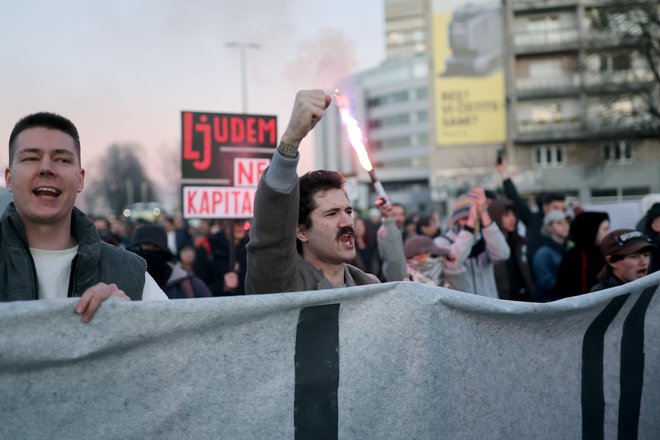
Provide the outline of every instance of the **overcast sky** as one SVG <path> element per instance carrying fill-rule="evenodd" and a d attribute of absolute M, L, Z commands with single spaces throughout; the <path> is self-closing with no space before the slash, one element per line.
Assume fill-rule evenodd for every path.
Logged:
<path fill-rule="evenodd" d="M 4 140 L 0 153 L 0 165 L 7 166 L 7 140 L 14 123 L 25 114 L 43 110 L 57 112 L 70 118 L 79 128 L 83 149 L 83 165 L 90 174 L 104 149 L 112 143 L 130 143 L 142 146 L 151 177 L 158 181 L 164 180 L 159 170 L 164 159 L 180 149 L 180 111 L 185 110 L 241 113 L 240 51 L 224 47 L 227 41 L 257 42 L 262 48 L 247 51 L 248 113 L 277 114 L 280 135 L 284 130 L 296 90 L 303 88 L 331 88 L 336 80 L 350 73 L 376 65 L 384 59 L 383 0 L 334 0 L 330 3 L 305 0 L 122 0 L 104 1 L 82 0 L 0 0 L 0 138 Z M 302 151 L 304 169 L 313 168 L 311 144 L 308 139 Z"/>

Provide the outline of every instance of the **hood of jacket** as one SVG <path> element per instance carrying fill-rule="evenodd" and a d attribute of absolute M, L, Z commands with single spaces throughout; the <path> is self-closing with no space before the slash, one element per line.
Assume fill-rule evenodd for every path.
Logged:
<path fill-rule="evenodd" d="M 585 212 L 579 215 L 571 222 L 570 229 L 570 236 L 576 247 L 588 249 L 597 247 L 595 242 L 598 230 L 602 222 L 609 219 L 609 215 L 605 212 Z"/>

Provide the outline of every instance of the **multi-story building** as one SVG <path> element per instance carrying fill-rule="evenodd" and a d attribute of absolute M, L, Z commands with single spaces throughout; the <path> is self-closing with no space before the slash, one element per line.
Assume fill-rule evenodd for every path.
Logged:
<path fill-rule="evenodd" d="M 412 210 L 432 210 L 430 193 L 428 187 L 429 165 L 429 123 L 427 36 L 428 0 L 385 0 L 385 38 L 387 59 L 378 66 L 356 74 L 346 79 L 340 87 L 341 93 L 349 97 L 353 113 L 362 128 L 371 161 L 390 198 L 407 206 Z M 349 144 L 335 108 L 330 108 L 315 131 L 316 167 L 338 170 L 349 177 L 349 185 L 358 201 L 357 206 L 362 209 L 369 207 L 375 198 L 368 176 L 360 167 L 354 152 Z"/>
<path fill-rule="evenodd" d="M 386 55 L 387 59 L 397 58 L 427 53 L 428 39 L 428 0 L 385 0 L 385 23 L 386 45 Z"/>
<path fill-rule="evenodd" d="M 586 204 L 638 199 L 647 193 L 660 193 L 660 145 L 658 123 L 646 110 L 645 98 L 659 103 L 658 86 L 639 47 L 638 32 L 621 24 L 623 12 L 655 0 L 624 0 L 507 0 L 501 5 L 500 25 L 493 25 L 494 14 L 485 0 L 475 5 L 459 1 L 387 1 L 386 6 L 386 41 L 388 57 L 381 65 L 348 78 L 342 88 L 352 99 L 353 110 L 368 139 L 369 154 L 392 199 L 406 204 L 412 210 L 429 210 L 449 203 L 456 194 L 475 184 L 493 188 L 500 183 L 494 169 L 496 154 L 502 150 L 514 171 L 514 179 L 520 191 L 532 200 L 535 194 L 547 191 L 560 191 L 576 197 Z M 482 124 L 467 130 L 465 139 L 456 134 L 440 140 L 436 130 L 444 78 L 461 89 L 461 81 L 472 85 L 478 77 L 489 79 L 497 69 L 502 72 L 501 101 L 478 98 L 477 93 L 493 94 L 490 85 L 474 88 L 471 104 Z M 329 112 L 316 131 L 317 165 L 355 176 L 362 209 L 374 199 L 367 180 L 348 144 L 336 113 Z M 482 122 L 500 110 L 507 116 L 499 119 L 505 126 L 501 135 L 483 137 L 489 140 L 469 139 L 498 124 Z M 459 53 L 439 52 L 433 47 L 439 34 L 453 44 Z M 495 31 L 502 34 L 501 64 L 487 56 L 494 50 Z M 428 66 L 440 56 L 449 63 L 443 68 L 448 77 Z M 434 4 L 451 11 L 442 22 L 434 12 Z M 443 28 L 433 36 L 430 30 L 440 22 Z"/>
<path fill-rule="evenodd" d="M 429 209 L 431 201 L 428 186 L 429 167 L 428 84 L 428 64 L 424 55 L 388 59 L 377 67 L 357 74 L 346 80 L 340 87 L 341 93 L 351 98 L 351 112 L 359 122 L 365 138 L 369 156 L 379 178 L 383 183 L 390 198 L 415 210 Z M 315 131 L 316 157 L 316 167 L 338 170 L 346 176 L 353 177 L 358 189 L 358 208 L 367 208 L 376 196 L 370 188 L 369 177 L 360 167 L 355 152 L 348 142 L 334 105 L 326 114 Z"/>
<path fill-rule="evenodd" d="M 660 148 L 658 120 L 651 117 L 644 99 L 658 100 L 658 85 L 640 49 L 639 34 L 632 22 L 624 24 L 636 3 L 648 5 L 649 1 L 591 0 L 509 0 L 506 4 L 505 15 L 507 23 L 508 59 L 507 68 L 508 132 L 506 148 L 511 163 L 517 166 L 523 176 L 519 186 L 522 191 L 532 193 L 548 190 L 557 190 L 576 195 L 584 202 L 611 201 L 636 198 L 651 192 L 660 192 Z"/>

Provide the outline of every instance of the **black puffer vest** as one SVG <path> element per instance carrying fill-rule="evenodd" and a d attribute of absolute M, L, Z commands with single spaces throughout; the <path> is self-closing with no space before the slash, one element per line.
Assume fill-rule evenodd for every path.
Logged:
<path fill-rule="evenodd" d="M 79 297 L 90 287 L 100 282 L 115 284 L 133 300 L 141 300 L 145 280 L 146 262 L 138 256 L 101 241 L 94 225 L 81 210 L 73 208 L 71 225 L 72 233 L 78 242 L 78 252 L 73 261 L 68 290 L 68 297 Z M 35 266 L 29 248 L 26 234 L 13 202 L 6 209 L 0 220 L 0 301 L 33 300 L 39 299 L 38 284 Z"/>

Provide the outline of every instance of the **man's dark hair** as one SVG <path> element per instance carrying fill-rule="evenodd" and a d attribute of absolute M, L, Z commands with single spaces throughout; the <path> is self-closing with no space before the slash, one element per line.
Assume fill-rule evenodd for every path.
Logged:
<path fill-rule="evenodd" d="M 403 208 L 404 214 L 404 216 L 407 212 L 407 211 L 406 207 L 402 204 L 397 202 L 393 202 L 395 203 L 392 203 L 392 207 L 399 207 Z"/>
<path fill-rule="evenodd" d="M 72 137 L 75 145 L 79 160 L 81 155 L 80 146 L 80 141 L 78 131 L 74 124 L 68 119 L 58 114 L 47 112 L 38 112 L 24 117 L 19 120 L 14 127 L 10 135 L 9 142 L 9 164 L 12 165 L 15 148 L 14 142 L 20 133 L 30 128 L 41 127 L 54 130 L 58 130 L 67 134 Z"/>
<path fill-rule="evenodd" d="M 558 193 L 546 193 L 543 197 L 543 204 L 549 204 L 555 201 L 559 201 L 564 202 L 565 200 L 565 195 Z"/>
<path fill-rule="evenodd" d="M 345 181 L 342 175 L 336 171 L 320 170 L 316 170 L 307 173 L 300 177 L 300 192 L 299 211 L 298 224 L 303 226 L 305 230 L 312 226 L 312 222 L 310 214 L 316 207 L 314 200 L 314 195 L 318 193 L 333 189 L 339 189 L 343 190 Z"/>

